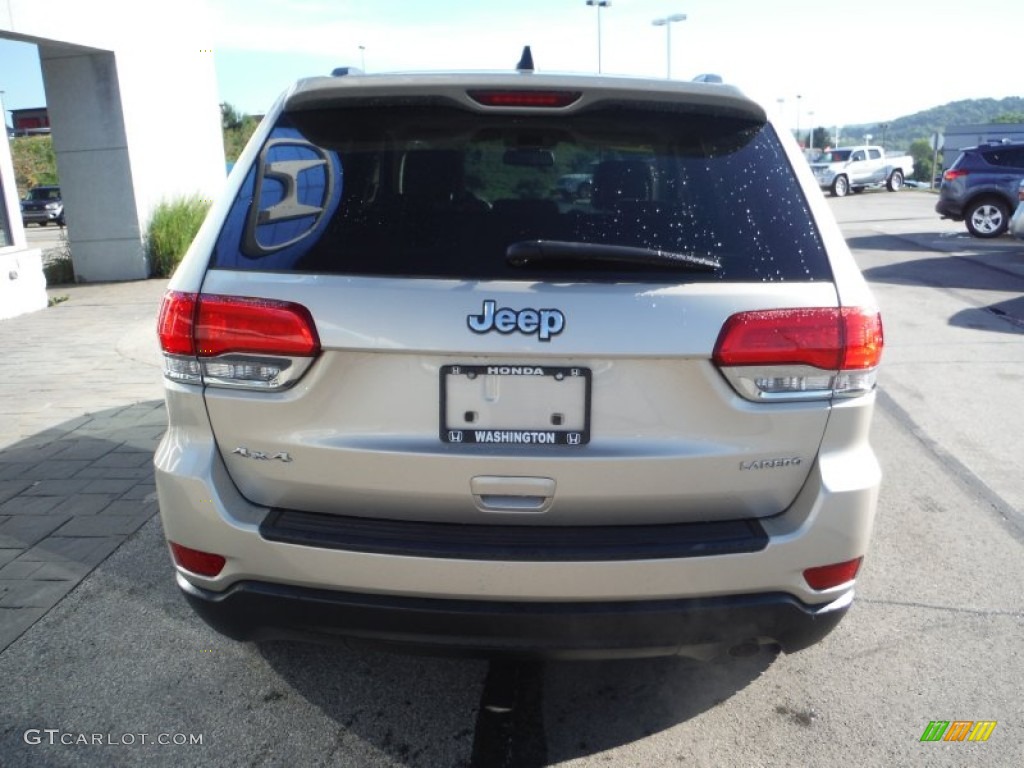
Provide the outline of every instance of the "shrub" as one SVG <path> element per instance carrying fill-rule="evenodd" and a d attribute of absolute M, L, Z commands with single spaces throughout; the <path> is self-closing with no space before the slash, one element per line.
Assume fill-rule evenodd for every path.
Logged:
<path fill-rule="evenodd" d="M 46 280 L 48 286 L 71 283 L 75 283 L 75 277 L 70 245 L 65 227 L 60 227 L 60 243 L 58 247 L 48 252 L 44 258 L 44 265 L 43 269 Z"/>
<path fill-rule="evenodd" d="M 160 203 L 154 211 L 147 231 L 146 246 L 151 272 L 158 277 L 168 277 L 174 272 L 195 236 L 210 207 L 210 201 L 193 196 Z"/>

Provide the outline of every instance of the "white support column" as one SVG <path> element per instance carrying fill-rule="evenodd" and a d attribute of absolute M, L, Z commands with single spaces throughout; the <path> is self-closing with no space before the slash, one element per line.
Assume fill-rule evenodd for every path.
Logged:
<path fill-rule="evenodd" d="M 203 0 L 178 0 L 174 3 L 128 3 L 117 0 L 0 0 L 0 35 L 38 44 L 76 279 L 80 281 L 134 280 L 150 276 L 144 249 L 145 232 L 154 208 L 163 201 L 194 195 L 212 199 L 224 185 L 225 169 L 218 99 L 206 5 Z"/>
<path fill-rule="evenodd" d="M 42 266 L 40 249 L 28 249 L 21 220 L 13 166 L 7 132 L 3 129 L 3 136 L 0 140 L 0 320 L 45 308 L 48 301 Z"/>

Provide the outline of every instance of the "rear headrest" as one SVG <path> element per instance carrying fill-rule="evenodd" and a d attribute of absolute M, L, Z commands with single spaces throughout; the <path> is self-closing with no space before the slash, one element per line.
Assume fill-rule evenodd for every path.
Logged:
<path fill-rule="evenodd" d="M 405 156 L 402 168 L 402 185 L 401 190 L 404 195 L 439 200 L 451 200 L 455 194 L 461 191 L 463 182 L 463 158 L 460 152 L 452 150 L 422 150 L 408 152 Z"/>
<path fill-rule="evenodd" d="M 635 160 L 615 160 L 600 162 L 595 169 L 591 204 L 597 209 L 611 209 L 620 201 L 649 201 L 653 199 L 653 179 L 650 166 L 646 162 Z"/>

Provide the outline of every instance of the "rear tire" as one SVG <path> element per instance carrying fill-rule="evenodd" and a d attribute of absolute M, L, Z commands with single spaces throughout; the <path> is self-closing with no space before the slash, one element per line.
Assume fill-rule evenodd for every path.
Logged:
<path fill-rule="evenodd" d="M 979 238 L 994 238 L 1003 234 L 1007 229 L 1009 221 L 1009 208 L 1003 201 L 993 198 L 985 198 L 980 200 L 972 202 L 965 211 L 965 225 L 970 234 Z"/>
<path fill-rule="evenodd" d="M 899 170 L 894 170 L 890 175 L 887 181 L 887 187 L 889 191 L 894 192 L 898 191 L 904 186 L 904 178 L 902 172 Z"/>
<path fill-rule="evenodd" d="M 849 193 L 850 189 L 849 181 L 846 176 L 842 175 L 836 177 L 832 184 L 831 191 L 833 196 L 838 197 L 844 197 Z"/>

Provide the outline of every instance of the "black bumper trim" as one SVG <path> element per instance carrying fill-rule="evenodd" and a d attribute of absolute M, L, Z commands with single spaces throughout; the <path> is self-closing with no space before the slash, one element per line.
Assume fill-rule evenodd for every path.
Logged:
<path fill-rule="evenodd" d="M 606 658 L 651 655 L 686 655 L 686 649 L 702 646 L 732 647 L 776 643 L 786 652 L 798 651 L 819 641 L 837 625 L 852 602 L 852 592 L 825 606 L 810 606 L 785 593 L 665 600 L 598 602 L 511 602 L 420 598 L 350 593 L 260 582 L 239 582 L 223 593 L 200 589 L 178 575 L 178 583 L 194 610 L 217 631 L 237 640 L 299 639 L 309 641 L 399 646 L 403 649 L 462 655 Z"/>
<path fill-rule="evenodd" d="M 491 525 L 444 523 L 353 517 L 273 508 L 260 526 L 260 535 L 269 541 L 314 547 L 400 556 L 454 559 L 553 562 L 608 561 L 666 559 L 757 552 L 767 547 L 768 537 L 758 519 L 670 524 L 599 526 Z"/>

